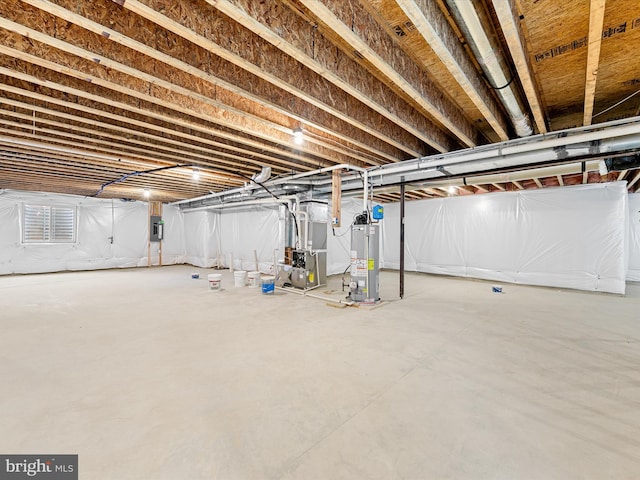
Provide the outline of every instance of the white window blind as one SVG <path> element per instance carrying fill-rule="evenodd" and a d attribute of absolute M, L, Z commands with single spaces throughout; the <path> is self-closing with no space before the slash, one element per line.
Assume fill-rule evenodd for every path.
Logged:
<path fill-rule="evenodd" d="M 43 206 L 23 205 L 23 243 L 74 243 L 76 239 L 76 209 L 72 207 L 57 207 Z"/>

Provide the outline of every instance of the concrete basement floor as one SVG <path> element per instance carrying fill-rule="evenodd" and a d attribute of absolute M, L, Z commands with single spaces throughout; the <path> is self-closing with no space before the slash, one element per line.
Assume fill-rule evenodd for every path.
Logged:
<path fill-rule="evenodd" d="M 233 275 L 224 270 L 223 292 L 209 292 L 205 275 L 214 270 L 174 267 L 0 277 L 0 453 L 46 454 L 79 453 L 80 479 L 287 479 L 638 479 L 640 471 L 640 285 L 630 284 L 627 297 L 505 284 L 503 294 L 491 293 L 491 283 L 416 274 L 408 274 L 406 299 L 397 299 L 397 273 L 382 272 L 382 298 L 390 301 L 376 309 L 328 307 L 323 301 L 284 293 L 268 296 L 255 289 L 233 287 Z M 340 291 L 340 278 L 332 278 L 329 287 Z M 201 280 L 190 279 L 193 271 L 201 272 Z"/>

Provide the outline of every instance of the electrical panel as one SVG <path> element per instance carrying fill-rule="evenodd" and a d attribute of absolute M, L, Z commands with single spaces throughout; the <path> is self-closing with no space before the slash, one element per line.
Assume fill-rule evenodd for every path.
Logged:
<path fill-rule="evenodd" d="M 164 229 L 164 222 L 160 216 L 150 216 L 150 242 L 158 242 L 163 239 Z"/>

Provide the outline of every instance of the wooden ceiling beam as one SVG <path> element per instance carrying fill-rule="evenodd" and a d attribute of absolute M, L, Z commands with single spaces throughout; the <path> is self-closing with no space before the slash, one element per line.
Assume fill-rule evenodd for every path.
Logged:
<path fill-rule="evenodd" d="M 628 190 L 631 191 L 632 187 L 640 180 L 640 171 L 638 171 L 634 177 L 627 185 Z"/>
<path fill-rule="evenodd" d="M 184 132 L 180 130 L 167 128 L 153 123 L 140 121 L 126 116 L 113 114 L 107 111 L 100 110 L 87 105 L 83 105 L 80 101 L 74 103 L 59 99 L 51 95 L 49 96 L 12 86 L 0 81 L 0 91 L 5 91 L 28 98 L 33 101 L 37 100 L 46 104 L 50 104 L 116 121 L 128 126 L 134 132 L 141 135 L 140 128 L 158 132 L 165 141 L 170 141 L 171 136 L 185 139 L 189 144 L 189 148 L 209 153 L 213 147 L 217 155 L 239 160 L 243 160 L 241 164 L 252 164 L 258 167 L 262 165 L 264 161 L 271 162 L 273 157 L 260 152 L 238 147 L 210 139 L 209 136 L 198 136 Z M 241 154 L 241 156 L 227 154 L 224 150 L 228 150 Z M 0 98 L 0 103 L 10 103 L 8 99 Z M 209 146 L 211 148 L 200 147 L 200 144 Z M 60 112 L 54 111 L 57 116 Z M 34 110 L 38 111 L 34 104 Z M 177 141 L 177 144 L 184 144 Z"/>
<path fill-rule="evenodd" d="M 92 51 L 100 48 L 114 58 L 123 57 L 120 61 L 124 63 L 126 56 L 113 46 L 121 46 L 148 57 L 142 64 L 151 64 L 147 69 L 156 73 L 165 70 L 167 66 L 173 71 L 188 75 L 191 79 L 201 81 L 218 89 L 218 96 L 221 96 L 220 88 L 243 99 L 249 99 L 256 104 L 271 109 L 279 114 L 290 117 L 293 121 L 341 139 L 375 155 L 393 161 L 405 159 L 394 146 L 376 136 L 371 124 L 361 125 L 354 121 L 350 122 L 334 108 L 327 106 L 323 109 L 314 104 L 298 101 L 296 96 L 246 71 L 225 67 L 223 59 L 209 55 L 206 62 L 201 62 L 196 48 L 181 37 L 174 37 L 171 52 L 172 56 L 65 8 L 61 4 L 69 4 L 71 8 L 84 9 L 86 5 L 59 0 L 57 4 L 39 0 L 24 0 L 29 4 L 93 33 L 96 37 L 91 39 Z M 74 35 L 74 43 L 87 42 L 88 35 Z M 121 29 L 129 28 L 128 35 L 146 30 L 120 25 Z M 49 28 L 56 22 L 48 22 L 43 26 Z M 187 59 L 200 65 L 198 67 L 186 62 Z M 176 81 L 175 73 L 170 80 Z M 209 53 L 202 49 L 203 54 Z M 155 65 L 153 61 L 161 62 Z"/>
<path fill-rule="evenodd" d="M 453 187 L 453 188 L 450 192 L 450 187 L 448 186 L 440 186 L 432 188 L 435 191 L 439 191 L 443 192 L 444 195 L 441 196 L 447 197 L 456 195 L 457 191 L 457 188 Z"/>
<path fill-rule="evenodd" d="M 92 128 L 85 128 L 78 125 L 60 122 L 41 116 L 36 116 L 35 112 L 68 119 L 78 123 L 84 123 L 82 118 L 25 104 L 21 102 L 17 102 L 6 99 L 0 99 L 0 104 L 19 105 L 24 109 L 32 108 L 33 114 L 21 114 L 12 110 L 0 109 L 0 114 L 8 115 L 28 121 L 32 124 L 45 124 L 81 132 L 91 136 L 95 135 L 116 140 L 117 142 L 132 143 L 143 147 L 143 151 L 150 152 L 159 151 L 177 155 L 182 160 L 176 163 L 184 163 L 184 159 L 191 159 L 197 165 L 207 165 L 214 161 L 223 165 L 233 166 L 245 174 L 250 174 L 254 171 L 245 168 L 239 167 L 237 162 L 244 159 L 239 156 L 234 156 L 237 163 L 233 163 L 209 149 L 203 149 L 208 155 L 192 152 L 182 144 L 182 148 L 167 147 L 161 144 L 174 142 L 180 146 L 180 142 L 156 136 L 146 135 L 141 132 L 135 132 L 139 136 L 155 139 L 155 142 L 148 142 L 137 139 L 128 138 L 122 135 L 113 134 L 95 127 L 100 127 L 131 134 L 131 130 L 100 122 L 91 122 Z"/>
<path fill-rule="evenodd" d="M 476 189 L 475 189 L 471 186 L 461 185 L 457 187 L 459 192 L 461 192 L 469 194 L 474 194 L 476 193 Z"/>
<path fill-rule="evenodd" d="M 429 193 L 435 196 L 440 197 L 446 197 L 448 193 L 444 192 L 443 192 L 436 188 L 425 188 L 424 190 Z"/>
<path fill-rule="evenodd" d="M 491 185 L 495 187 L 497 189 L 501 191 L 506 191 L 506 188 L 501 185 L 497 183 L 491 183 Z"/>
<path fill-rule="evenodd" d="M 40 126 L 11 121 L 1 117 L 2 121 L 2 127 L 0 127 L 0 132 L 9 135 L 14 135 L 18 137 L 34 139 L 43 142 L 52 144 L 57 143 L 65 144 L 71 147 L 80 148 L 97 151 L 109 155 L 114 155 L 120 158 L 124 158 L 137 159 L 150 162 L 161 161 L 167 161 L 174 164 L 183 164 L 185 159 L 181 161 L 179 157 L 172 157 L 164 155 L 159 155 L 152 157 L 147 155 L 150 151 L 140 148 L 127 146 L 114 142 L 107 141 L 53 129 L 47 128 Z M 25 132 L 20 132 L 15 129 L 27 130 Z M 4 128 L 8 126 L 13 128 Z"/>
<path fill-rule="evenodd" d="M 396 201 L 398 197 L 398 193 L 388 192 L 386 193 L 376 194 L 379 196 L 384 198 L 389 199 L 393 201 Z"/>
<path fill-rule="evenodd" d="M 9 188 L 17 190 L 34 191 L 41 191 L 44 182 L 47 186 L 47 192 L 91 196 L 96 193 L 95 184 L 78 179 L 72 183 L 67 180 L 58 177 L 46 176 L 27 178 L 8 177 L 6 171 L 2 176 L 8 178 L 4 182 L 5 188 Z M 127 199 L 134 199 L 144 201 L 150 200 L 143 197 L 142 186 L 125 186 L 121 185 L 110 186 L 100 194 L 100 198 Z M 165 202 L 170 202 L 184 199 L 185 195 L 177 195 L 173 192 L 164 188 L 161 187 L 152 189 L 152 199 Z M 0 173 L 4 169 L 0 164 Z"/>
<path fill-rule="evenodd" d="M 556 175 L 557 181 L 558 179 L 559 186 L 564 186 L 564 183 L 562 175 Z"/>
<path fill-rule="evenodd" d="M 238 111 L 223 111 L 221 107 L 214 102 L 192 96 L 185 92 L 166 91 L 164 84 L 160 85 L 160 80 L 146 85 L 140 85 L 135 89 L 124 85 L 138 85 L 123 78 L 119 84 L 102 77 L 109 75 L 108 70 L 99 76 L 75 69 L 69 64 L 61 64 L 0 44 L 0 53 L 65 75 L 90 84 L 84 88 L 93 100 L 108 104 L 122 109 L 127 103 L 117 100 L 112 100 L 113 95 L 97 94 L 88 93 L 95 90 L 94 85 L 164 108 L 207 122 L 231 129 L 232 131 L 216 129 L 214 134 L 226 140 L 248 145 L 278 154 L 295 158 L 298 162 L 288 162 L 291 167 L 303 167 L 306 163 L 308 168 L 315 168 L 317 162 L 302 155 L 246 137 L 234 132 L 245 132 L 264 141 L 278 145 L 293 145 L 293 135 L 266 128 L 264 123 Z M 353 162 L 353 156 L 339 155 L 324 148 L 306 143 L 299 149 L 333 164 Z M 56 76 L 48 73 L 46 83 L 50 86 L 49 79 Z M 66 61 L 58 55 L 57 62 Z M 153 93 L 145 93 L 149 91 L 150 86 Z M 112 79 L 115 72 L 111 71 Z M 62 77 L 59 82 L 65 82 Z"/>
<path fill-rule="evenodd" d="M 0 139 L 2 147 L 0 154 L 0 163 L 13 165 L 13 169 L 22 175 L 36 177 L 45 171 L 57 174 L 72 181 L 72 174 L 80 171 L 82 180 L 93 182 L 96 190 L 104 183 L 118 178 L 124 174 L 157 168 L 159 164 L 133 165 L 125 160 L 114 162 L 108 162 L 103 159 L 99 160 L 82 155 L 78 151 L 63 153 L 52 153 L 47 145 L 40 147 L 36 146 L 22 147 L 7 140 L 21 140 L 4 137 Z M 193 181 L 190 172 L 185 173 L 185 169 L 175 169 L 147 175 L 151 175 L 162 182 L 160 186 L 165 186 L 183 194 L 187 197 L 197 193 L 194 189 L 205 193 L 213 189 L 220 190 L 243 185 L 243 180 L 230 181 L 220 176 L 212 175 L 208 172 L 203 172 L 199 181 Z"/>
<path fill-rule="evenodd" d="M 72 187 L 74 182 L 81 181 L 94 184 L 94 193 L 99 189 L 101 185 L 120 177 L 126 170 L 121 165 L 108 169 L 104 168 L 100 169 L 101 165 L 63 158 L 56 161 L 50 157 L 39 157 L 18 152 L 11 154 L 5 151 L 0 154 L 0 163 L 9 173 L 4 179 L 8 178 L 12 175 L 24 178 L 36 178 L 44 176 L 64 178 Z M 202 176 L 200 180 L 195 181 L 183 173 L 179 174 L 174 171 L 164 171 L 157 173 L 150 173 L 140 176 L 132 176 L 130 182 L 146 185 L 155 188 L 169 188 L 176 193 L 187 197 L 198 192 L 206 192 L 212 189 L 226 189 L 239 184 L 237 183 L 228 183 Z"/>
<path fill-rule="evenodd" d="M 166 122 L 178 125 L 210 135 L 212 134 L 219 137 L 246 145 L 268 152 L 272 154 L 271 161 L 294 168 L 314 169 L 312 160 L 297 154 L 293 154 L 286 150 L 233 134 L 217 130 L 212 132 L 211 126 L 196 123 L 192 120 L 181 118 L 176 112 L 186 113 L 187 109 L 179 107 L 174 108 L 173 114 L 161 112 L 135 106 L 88 92 L 87 90 L 92 90 L 89 85 L 83 90 L 54 82 L 52 73 L 47 75 L 47 80 L 43 80 L 38 77 L 20 72 L 1 66 L 3 58 L 0 58 L 0 74 L 37 85 L 73 95 L 95 102 L 111 106 L 123 111 L 127 111 Z M 287 157 L 296 159 L 297 163 L 287 159 Z M 203 118 L 202 114 L 196 117 Z"/>
<path fill-rule="evenodd" d="M 2 124 L 29 131 L 21 135 L 14 130 L 0 127 L 0 133 L 17 136 L 28 139 L 32 139 L 52 145 L 59 145 L 112 155 L 117 155 L 119 159 L 140 160 L 136 162 L 147 169 L 154 166 L 159 161 L 163 161 L 170 165 L 188 164 L 192 166 L 206 167 L 203 164 L 197 165 L 190 162 L 188 157 L 161 155 L 149 156 L 148 153 L 154 153 L 152 150 L 134 147 L 74 134 L 57 130 L 16 122 L 9 121 L 5 119 Z M 244 176 L 234 175 L 235 181 L 223 182 L 232 185 L 242 184 L 247 178 L 249 171 Z M 53 137 L 49 135 L 60 136 L 64 139 Z M 221 180 L 226 177 L 218 175 Z"/>
<path fill-rule="evenodd" d="M 247 130 L 253 134 L 267 132 L 271 129 L 281 134 L 280 138 L 267 140 L 279 142 L 291 142 L 292 138 L 289 127 L 262 118 L 258 116 L 212 99 L 208 96 L 199 93 L 146 73 L 137 69 L 57 39 L 11 21 L 0 17 L 0 27 L 19 34 L 53 48 L 84 59 L 90 62 L 95 74 L 110 69 L 106 72 L 113 78 L 113 72 L 116 71 L 144 82 L 149 85 L 156 85 L 174 93 L 193 99 L 211 106 L 220 117 L 216 120 L 211 120 L 233 128 L 237 128 L 228 120 L 229 114 L 238 118 L 249 119 L 256 126 L 251 130 Z M 334 144 L 330 145 L 312 136 L 307 136 L 305 145 L 316 144 L 325 149 L 333 149 L 339 154 L 346 155 L 365 164 L 378 165 L 383 161 L 372 161 L 370 157 L 362 156 L 354 151 L 349 152 Z M 43 52 L 45 58 L 49 58 L 48 52 Z M 67 60 L 65 63 L 69 64 L 78 63 Z M 58 55 L 58 64 L 63 59 Z M 342 159 L 335 162 L 342 163 L 346 160 Z M 100 64 L 99 68 L 94 67 L 96 63 Z"/>
<path fill-rule="evenodd" d="M 522 184 L 518 181 L 512 180 L 511 183 L 516 186 L 519 190 L 524 190 L 524 188 Z"/>
<path fill-rule="evenodd" d="M 179 4 L 174 4 L 172 9 L 166 9 L 164 4 L 156 5 L 158 0 L 116 0 L 119 5 L 239 67 L 271 83 L 320 108 L 327 109 L 340 118 L 352 122 L 364 130 L 372 129 L 371 133 L 413 156 L 420 156 L 422 150 L 415 137 L 387 120 L 385 126 L 372 124 L 371 117 L 379 115 L 371 111 L 358 101 L 333 85 L 316 76 L 311 70 L 301 71 L 297 62 L 260 38 L 241 28 L 235 28 L 229 33 L 225 32 L 229 22 L 216 22 L 217 29 L 210 29 L 210 15 L 193 15 L 192 11 L 179 15 L 181 23 L 159 12 L 163 8 L 168 15 L 183 7 Z M 181 22 L 192 22 L 192 26 L 185 25 Z M 331 104 L 326 103 L 327 98 L 331 99 Z M 335 108 L 339 103 L 342 108 Z M 222 47 L 225 43 L 227 48 Z"/>
<path fill-rule="evenodd" d="M 270 2 L 256 2 L 252 0 L 205 0 L 212 6 L 222 12 L 330 82 L 417 137 L 440 151 L 450 150 L 452 146 L 450 140 L 430 121 L 408 104 L 351 58 L 340 55 L 333 44 L 319 32 L 316 25 L 311 25 L 298 15 L 281 4 Z"/>
<path fill-rule="evenodd" d="M 467 55 L 457 36 L 438 6 L 435 2 L 426 0 L 395 0 L 421 35 L 464 91 L 502 141 L 508 140 L 506 121 L 499 105 Z"/>
<path fill-rule="evenodd" d="M 439 92 L 435 84 L 429 81 L 425 73 L 388 35 L 364 7 L 358 2 L 345 2 L 341 0 L 298 0 L 307 8 L 323 23 L 340 37 L 361 56 L 391 81 L 399 91 L 405 92 L 417 106 L 436 121 L 440 123 L 465 145 L 471 147 L 476 145 L 478 134 L 476 130 L 457 107 Z"/>
<path fill-rule="evenodd" d="M 542 104 L 539 93 L 535 85 L 528 60 L 529 55 L 525 50 L 523 39 L 517 18 L 519 18 L 516 7 L 513 0 L 491 0 L 503 33 L 530 108 L 532 112 L 538 133 L 547 133 L 547 129 L 542 108 Z"/>
<path fill-rule="evenodd" d="M 410 190 L 409 190 L 405 192 L 405 196 L 409 198 L 410 199 L 417 199 L 421 197 L 414 191 Z"/>
<path fill-rule="evenodd" d="M 116 142 L 95 138 L 101 133 L 93 132 L 88 129 L 73 129 L 77 131 L 82 131 L 86 135 L 80 135 L 57 129 L 44 127 L 43 124 L 56 126 L 67 129 L 69 125 L 53 122 L 47 119 L 39 118 L 36 125 L 33 118 L 26 115 L 2 110 L 0 114 L 3 126 L 11 126 L 15 128 L 12 129 L 1 128 L 6 133 L 16 132 L 18 136 L 26 136 L 36 139 L 45 139 L 50 135 L 58 136 L 77 141 L 79 145 L 89 146 L 94 143 L 105 147 L 104 152 L 122 157 L 131 155 L 144 160 L 161 160 L 176 164 L 194 163 L 188 155 L 173 155 L 155 150 L 155 146 L 150 144 L 145 148 L 127 144 L 125 139 L 116 138 Z M 25 120 L 22 122 L 7 120 L 7 116 Z M 26 130 L 22 135 L 14 129 L 21 129 Z M 68 144 L 73 145 L 73 141 Z M 153 154 L 152 158 L 149 154 Z"/>
<path fill-rule="evenodd" d="M 606 0 L 590 0 L 589 26 L 588 43 L 588 49 L 585 82 L 583 125 L 591 125 L 593 115 L 593 111 L 600 56 L 600 52 Z"/>
<path fill-rule="evenodd" d="M 539 178 L 533 178 L 533 180 L 537 186 L 539 188 L 543 188 L 543 185 Z"/>

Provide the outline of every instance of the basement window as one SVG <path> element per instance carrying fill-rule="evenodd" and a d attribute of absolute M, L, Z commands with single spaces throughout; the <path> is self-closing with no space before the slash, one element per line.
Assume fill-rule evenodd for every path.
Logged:
<path fill-rule="evenodd" d="M 47 243 L 51 244 L 60 243 L 75 243 L 76 239 L 76 207 L 58 207 L 35 205 L 23 205 L 23 222 L 22 237 L 23 243 Z"/>

